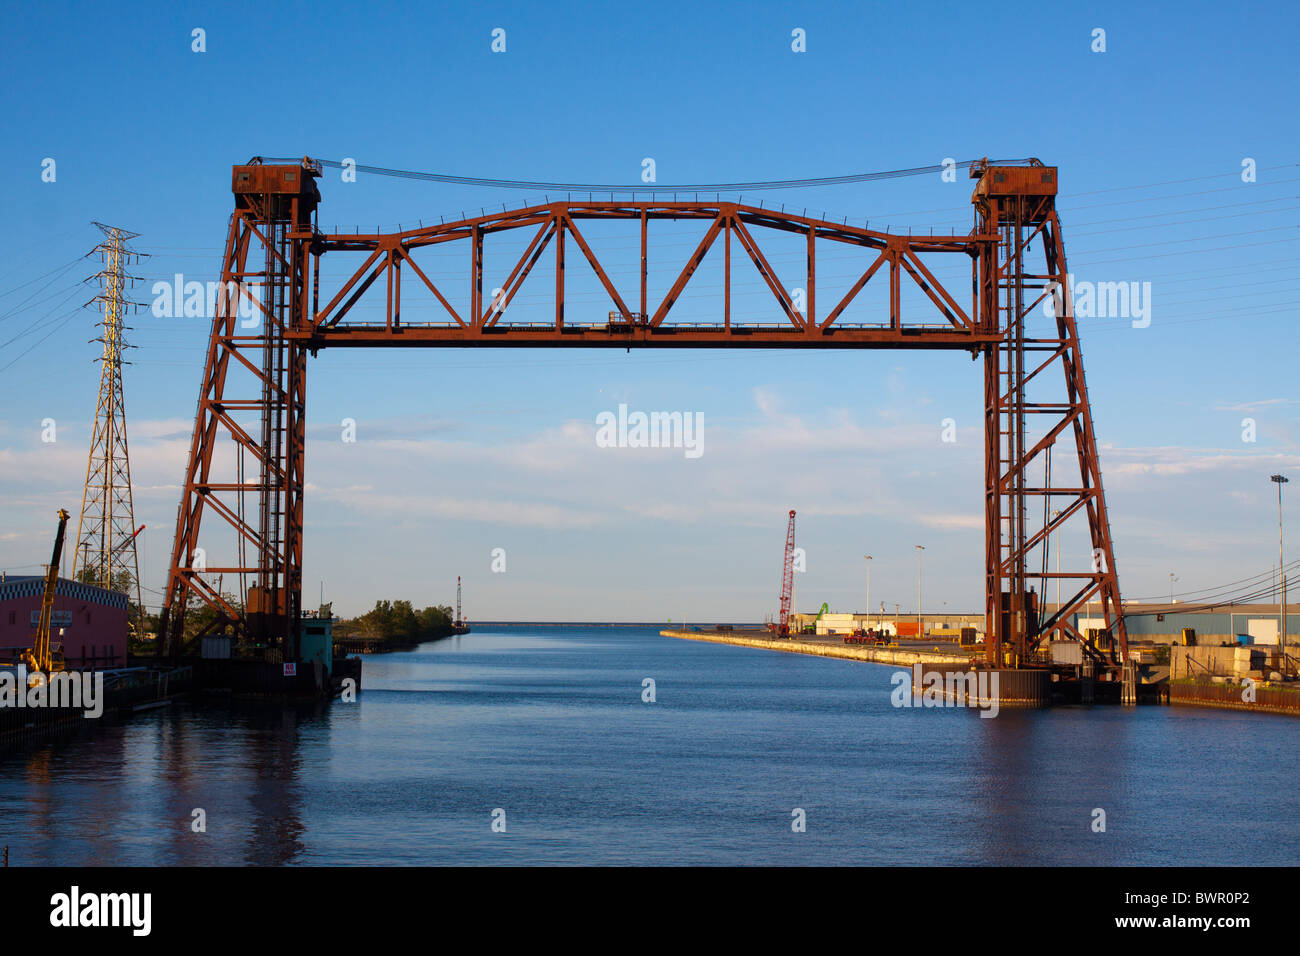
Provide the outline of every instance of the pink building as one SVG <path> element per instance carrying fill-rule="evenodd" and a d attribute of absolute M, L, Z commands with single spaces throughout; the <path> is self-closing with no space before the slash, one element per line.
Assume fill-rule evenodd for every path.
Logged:
<path fill-rule="evenodd" d="M 122 666 L 126 664 L 128 624 L 127 595 L 59 577 L 56 588 L 51 625 L 51 644 L 61 646 L 69 668 Z M 0 578 L 0 662 L 8 663 L 19 650 L 33 647 L 39 619 L 45 580 L 43 576 L 23 576 L 5 575 Z"/>

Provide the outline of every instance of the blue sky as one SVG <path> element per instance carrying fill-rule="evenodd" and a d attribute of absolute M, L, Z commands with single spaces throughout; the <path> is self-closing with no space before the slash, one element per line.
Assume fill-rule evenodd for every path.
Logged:
<path fill-rule="evenodd" d="M 82 310 L 97 219 L 138 231 L 140 301 L 158 278 L 216 279 L 231 204 L 229 167 L 254 155 L 352 157 L 362 164 L 514 179 L 634 183 L 653 156 L 659 184 L 797 178 L 930 165 L 952 158 L 1036 156 L 1060 167 L 1060 207 L 1071 270 L 1084 280 L 1152 282 L 1152 325 L 1079 320 L 1124 597 L 1139 597 L 1197 590 L 1266 570 L 1276 559 L 1275 470 L 1300 472 L 1300 390 L 1295 381 L 1300 180 L 1293 51 L 1299 16 L 1288 3 L 1158 7 L 931 4 L 663 4 L 273 5 L 8 6 L 0 17 L 4 231 L 0 238 L 0 568 L 31 574 L 46 557 L 57 507 L 78 511 L 97 384 L 95 314 Z M 981 369 L 962 354 L 405 350 L 323 353 L 310 367 L 305 593 L 354 614 L 381 596 L 450 603 L 460 573 L 471 619 L 757 619 L 775 609 L 786 511 L 795 507 L 809 568 L 799 579 L 799 608 L 863 609 L 863 554 L 873 553 L 872 603 L 915 607 L 915 543 L 925 544 L 925 606 L 976 609 L 982 602 Z M 208 330 L 201 320 L 161 319 L 136 315 L 126 386 L 147 604 L 161 591 Z M 970 180 L 934 176 L 763 195 L 772 202 L 897 228 L 968 229 Z M 518 193 L 369 178 L 345 184 L 330 170 L 322 180 L 321 224 L 389 227 L 531 197 Z M 595 448 L 595 415 L 625 402 L 640 409 L 702 412 L 706 454 Z M 604 315 L 602 297 L 577 287 L 569 314 Z M 703 294 L 682 307 L 716 320 L 716 303 Z M 518 309 L 546 312 L 547 298 L 536 286 Z M 339 443 L 337 422 L 356 419 L 358 442 Z M 955 418 L 959 441 L 939 444 L 940 421 Z M 40 421 L 59 422 L 58 442 L 42 444 Z M 506 550 L 507 573 L 490 572 L 491 550 Z M 1242 442 L 1242 418 L 1257 420 L 1257 442 Z M 791 51 L 792 29 L 806 30 L 807 53 Z M 506 53 L 490 52 L 495 27 L 506 29 Z M 191 52 L 193 28 L 206 30 L 206 53 Z M 600 238 L 613 250 L 633 236 L 615 230 Z M 1256 160 L 1257 182 L 1241 182 L 1244 158 Z M 45 157 L 56 159 L 57 181 L 40 180 Z M 1106 30 L 1106 52 L 1091 51 L 1096 27 Z"/>

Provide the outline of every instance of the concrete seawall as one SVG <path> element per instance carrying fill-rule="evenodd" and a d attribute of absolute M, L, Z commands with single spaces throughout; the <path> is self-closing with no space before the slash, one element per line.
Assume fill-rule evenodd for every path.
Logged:
<path fill-rule="evenodd" d="M 940 672 L 946 684 L 936 690 L 946 699 L 954 695 L 946 686 L 950 674 L 970 671 L 980 659 L 960 651 L 929 647 L 888 647 L 880 645 L 842 644 L 838 638 L 806 639 L 778 639 L 761 630 L 705 631 L 662 629 L 661 636 L 782 652 L 866 662 L 909 669 L 920 663 L 927 673 Z M 1139 685 L 1140 701 L 1300 716 L 1300 689 L 1283 688 L 1261 683 L 1252 702 L 1242 702 L 1242 687 L 1236 682 L 1219 683 L 1174 681 Z M 1003 707 L 1038 707 L 1054 703 L 1121 703 L 1118 683 L 1088 680 L 1056 683 L 1048 671 L 996 669 L 999 682 L 997 695 Z M 920 696 L 925 688 L 913 686 L 914 692 Z"/>
<path fill-rule="evenodd" d="M 931 665 L 958 664 L 967 666 L 972 659 L 965 653 L 927 650 L 915 648 L 891 648 L 878 645 L 858 645 L 769 638 L 755 632 L 720 632 L 686 631 L 666 629 L 660 632 L 662 636 L 770 650 L 909 667 L 916 663 Z"/>
<path fill-rule="evenodd" d="M 1194 706 L 1278 714 L 1300 717 L 1300 692 L 1264 684 L 1256 689 L 1254 701 L 1243 700 L 1243 686 L 1236 681 L 1222 683 L 1177 681 L 1169 684 L 1169 704 Z"/>
<path fill-rule="evenodd" d="M 843 644 L 833 640 L 812 641 L 796 639 L 776 639 L 754 631 L 734 632 L 661 630 L 661 636 L 879 664 L 912 671 L 911 689 L 916 697 L 935 693 L 948 705 L 979 706 L 978 699 L 950 680 L 950 675 L 974 673 L 972 655 L 959 651 L 948 651 L 917 647 L 903 648 L 874 645 Z M 987 695 L 990 677 L 996 682 L 991 685 L 1001 708 L 1036 708 L 1050 705 L 1052 694 L 1052 683 L 1048 671 L 1018 671 L 999 669 L 992 671 L 981 671 L 986 682 L 980 693 Z M 925 674 L 937 675 L 938 685 L 931 690 L 916 683 L 925 677 L 913 668 L 920 664 Z"/>

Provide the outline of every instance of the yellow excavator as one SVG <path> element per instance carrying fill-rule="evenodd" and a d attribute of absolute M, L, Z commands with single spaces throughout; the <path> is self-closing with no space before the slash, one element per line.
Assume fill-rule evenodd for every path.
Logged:
<path fill-rule="evenodd" d="M 59 508 L 58 515 L 59 521 L 52 558 L 47 572 L 37 633 L 33 648 L 20 652 L 18 662 L 26 665 L 31 679 L 40 680 L 35 673 L 49 674 L 66 670 L 66 663 L 60 648 L 54 648 L 51 644 L 51 619 L 61 557 L 69 513 Z"/>

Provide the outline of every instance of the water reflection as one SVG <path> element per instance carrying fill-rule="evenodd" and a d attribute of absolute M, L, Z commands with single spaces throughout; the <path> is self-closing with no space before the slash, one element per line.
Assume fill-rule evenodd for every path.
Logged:
<path fill-rule="evenodd" d="M 322 706 L 297 707 L 281 706 L 260 711 L 250 719 L 250 764 L 254 773 L 251 790 L 247 798 L 252 818 L 244 853 L 244 862 L 253 865 L 274 865 L 295 862 L 305 850 L 302 839 L 305 829 L 301 816 L 302 796 L 300 736 L 300 725 L 321 717 Z"/>
<path fill-rule="evenodd" d="M 520 863 L 1041 864 L 1290 863 L 1297 845 L 1291 822 L 1300 814 L 1300 720 L 1179 708 L 1008 710 L 989 720 L 967 711 L 893 708 L 889 668 L 660 638 L 655 628 L 492 628 L 402 654 L 370 657 L 358 703 L 302 706 L 212 701 L 143 713 L 119 725 L 95 726 L 82 739 L 0 759 L 0 842 L 10 846 L 12 864 L 210 865 Z M 489 814 L 498 806 L 508 811 L 509 835 L 493 834 Z M 807 809 L 808 832 L 793 836 L 789 818 L 793 807 Z M 657 681 L 657 703 L 643 703 L 641 680 Z M 1104 835 L 1090 829 L 1097 806 L 1108 813 Z M 206 834 L 192 831 L 195 809 L 206 811 Z"/>

